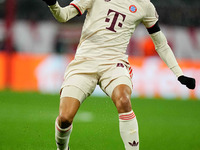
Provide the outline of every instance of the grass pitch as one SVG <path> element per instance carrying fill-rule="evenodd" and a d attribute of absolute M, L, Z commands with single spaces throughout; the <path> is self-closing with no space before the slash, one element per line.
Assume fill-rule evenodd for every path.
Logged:
<path fill-rule="evenodd" d="M 19 93 L 7 91 L 0 91 L 0 150 L 55 150 L 56 148 L 54 140 L 54 123 L 58 113 L 59 99 L 59 95 L 48 95 L 36 93 Z M 133 109 L 138 119 L 140 132 L 140 150 L 200 150 L 200 101 L 190 100 L 186 101 L 139 98 L 134 98 L 132 101 Z M 72 135 L 71 133 L 70 146 L 71 150 L 124 150 L 123 144 L 120 137 L 117 112 L 112 102 L 109 98 L 95 97 L 89 97 L 82 105 L 74 121 Z"/>

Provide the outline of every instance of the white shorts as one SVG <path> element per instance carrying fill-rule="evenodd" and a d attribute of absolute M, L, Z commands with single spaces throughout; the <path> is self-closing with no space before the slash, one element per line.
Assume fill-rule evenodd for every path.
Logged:
<path fill-rule="evenodd" d="M 61 93 L 61 97 L 72 97 L 77 99 L 82 103 L 94 90 L 97 84 L 98 84 L 103 91 L 109 96 L 111 97 L 114 89 L 117 85 L 124 84 L 128 85 L 132 90 L 132 70 L 130 67 L 129 63 L 121 61 L 115 62 L 114 61 L 102 62 L 94 60 L 87 60 L 83 59 L 79 60 L 74 59 L 68 66 L 66 70 L 65 75 L 64 81 L 61 88 L 62 92 Z"/>

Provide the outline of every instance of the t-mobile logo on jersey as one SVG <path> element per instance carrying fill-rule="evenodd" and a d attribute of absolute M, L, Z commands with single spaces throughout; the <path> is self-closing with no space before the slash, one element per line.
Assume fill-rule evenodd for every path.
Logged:
<path fill-rule="evenodd" d="M 116 24 L 119 17 L 120 16 L 122 16 L 122 21 L 123 23 L 126 17 L 127 16 L 123 14 L 118 12 L 111 9 L 109 9 L 107 16 L 111 13 L 115 13 L 115 15 L 114 16 L 111 24 L 110 27 L 105 28 L 114 32 L 116 32 L 115 27 Z M 120 22 L 119 21 L 118 26 L 121 28 L 123 24 Z M 106 22 L 110 22 L 110 18 L 106 18 L 105 21 Z"/>

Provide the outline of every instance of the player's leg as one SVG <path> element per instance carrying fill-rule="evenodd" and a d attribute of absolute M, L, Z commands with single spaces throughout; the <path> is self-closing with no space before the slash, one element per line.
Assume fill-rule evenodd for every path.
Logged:
<path fill-rule="evenodd" d="M 120 134 L 125 146 L 125 149 L 128 150 L 139 150 L 139 142 L 138 125 L 135 114 L 134 113 L 132 109 L 131 103 L 130 99 L 131 99 L 132 88 L 132 84 L 129 77 L 125 76 L 122 76 L 112 81 L 108 87 L 107 86 L 107 90 L 113 101 L 118 111 L 119 117 L 119 122 Z"/>
<path fill-rule="evenodd" d="M 81 104 L 94 90 L 98 81 L 98 79 L 95 70 L 96 72 L 96 65 L 97 65 L 96 61 L 92 62 L 93 61 L 88 61 L 84 59 L 77 59 L 79 58 L 75 59 L 69 64 L 65 73 L 65 79 L 61 87 L 62 91 L 61 92 L 61 98 L 60 102 L 59 115 L 56 120 L 56 129 L 55 133 L 58 150 L 67 150 L 70 134 L 72 131 L 72 125 L 73 119 L 75 116 Z"/>
<path fill-rule="evenodd" d="M 81 102 L 85 99 L 85 95 L 79 88 L 72 86 L 68 86 L 63 88 L 61 94 L 59 111 L 59 115 L 56 120 L 55 125 L 55 136 L 57 147 L 58 150 L 68 150 L 68 146 L 70 135 L 72 131 L 72 123 L 75 116 L 80 106 Z M 70 94 L 70 98 L 69 96 Z"/>
<path fill-rule="evenodd" d="M 124 143 L 125 147 L 126 150 L 138 150 L 139 148 L 139 141 L 138 128 L 138 124 L 134 113 L 131 106 L 131 100 L 130 102 L 131 94 L 131 89 L 129 86 L 122 84 L 117 86 L 116 86 L 112 94 L 112 99 L 118 111 L 119 115 L 119 120 L 120 134 Z"/>

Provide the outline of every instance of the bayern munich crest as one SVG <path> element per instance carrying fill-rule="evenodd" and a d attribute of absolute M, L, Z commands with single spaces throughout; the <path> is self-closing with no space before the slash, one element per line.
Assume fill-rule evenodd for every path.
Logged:
<path fill-rule="evenodd" d="M 129 8 L 130 12 L 135 13 L 137 11 L 137 7 L 135 5 L 131 5 Z"/>

